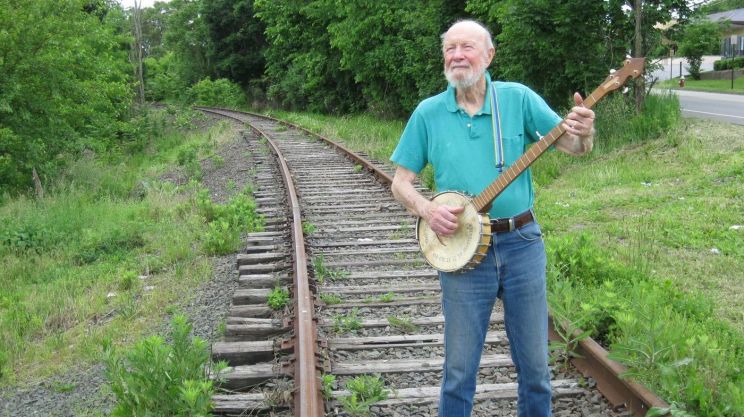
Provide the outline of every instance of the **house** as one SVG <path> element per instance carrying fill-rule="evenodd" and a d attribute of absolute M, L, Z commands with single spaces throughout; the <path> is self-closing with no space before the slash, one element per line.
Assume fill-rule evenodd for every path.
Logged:
<path fill-rule="evenodd" d="M 726 21 L 730 23 L 722 35 L 721 50 L 722 57 L 727 58 L 738 56 L 744 56 L 744 8 L 711 14 L 706 17 L 713 22 L 721 22 Z"/>

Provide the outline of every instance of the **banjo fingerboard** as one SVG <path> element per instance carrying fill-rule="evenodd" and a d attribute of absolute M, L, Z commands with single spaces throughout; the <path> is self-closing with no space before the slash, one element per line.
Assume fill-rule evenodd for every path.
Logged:
<path fill-rule="evenodd" d="M 493 182 L 477 196 L 473 200 L 473 204 L 479 212 L 483 212 L 485 208 L 537 159 L 566 132 L 561 123 L 560 123 L 538 141 Z M 590 109 L 608 93 L 621 87 L 628 77 L 636 78 L 642 74 L 645 58 L 632 58 L 627 60 L 623 68 L 612 74 L 584 100 L 583 106 Z"/>

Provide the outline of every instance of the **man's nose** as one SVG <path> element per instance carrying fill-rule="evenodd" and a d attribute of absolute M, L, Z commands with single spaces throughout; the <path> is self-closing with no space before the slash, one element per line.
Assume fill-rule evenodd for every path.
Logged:
<path fill-rule="evenodd" d="M 453 52 L 453 58 L 456 59 L 462 59 L 464 56 L 464 50 L 460 46 L 456 46 Z"/>

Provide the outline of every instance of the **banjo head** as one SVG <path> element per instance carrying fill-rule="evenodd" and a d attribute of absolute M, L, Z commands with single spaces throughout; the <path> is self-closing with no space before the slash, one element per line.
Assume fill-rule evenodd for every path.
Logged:
<path fill-rule="evenodd" d="M 438 194 L 432 198 L 432 201 L 442 205 L 466 208 L 458 217 L 458 228 L 452 236 L 437 236 L 422 217 L 418 219 L 416 234 L 422 254 L 428 263 L 438 271 L 449 272 L 471 269 L 485 257 L 491 238 L 489 217 L 478 212 L 468 196 L 457 192 L 448 191 Z"/>

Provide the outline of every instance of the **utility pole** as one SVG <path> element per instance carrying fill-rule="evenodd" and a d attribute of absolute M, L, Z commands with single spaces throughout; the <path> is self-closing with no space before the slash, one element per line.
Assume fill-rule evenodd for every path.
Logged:
<path fill-rule="evenodd" d="M 642 0 L 634 0 L 635 18 L 635 41 L 633 55 L 635 58 L 639 58 L 643 56 L 642 47 Z M 639 77 L 635 79 L 635 91 L 636 113 L 640 114 L 643 104 L 645 90 L 643 77 Z"/>
<path fill-rule="evenodd" d="M 134 40 L 131 55 L 133 63 L 135 80 L 137 84 L 136 91 L 136 98 L 137 102 L 140 106 L 144 105 L 144 91 L 143 68 L 142 27 L 142 17 L 141 0 L 134 0 L 133 15 L 133 24 Z"/>

